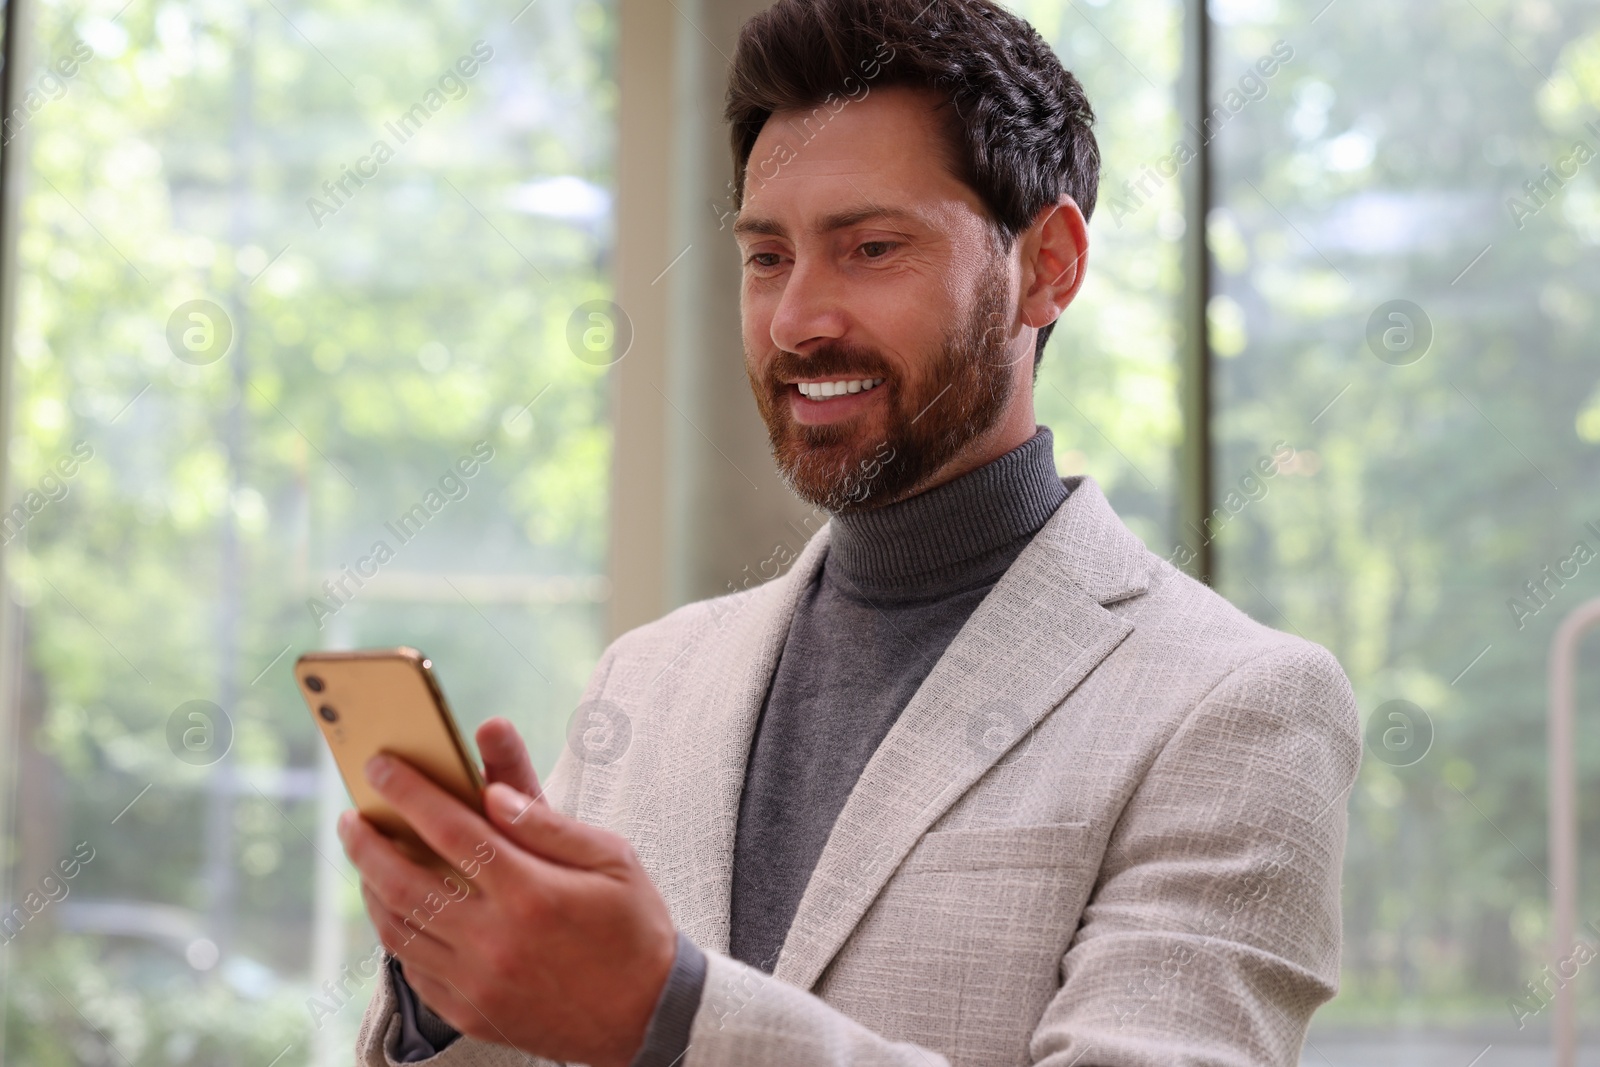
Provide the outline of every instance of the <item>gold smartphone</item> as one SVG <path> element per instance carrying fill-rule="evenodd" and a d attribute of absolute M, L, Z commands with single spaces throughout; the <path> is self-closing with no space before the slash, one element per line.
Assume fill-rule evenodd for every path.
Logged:
<path fill-rule="evenodd" d="M 468 752 L 428 659 L 416 649 L 402 648 L 308 653 L 296 660 L 295 675 L 302 694 L 331 751 L 356 808 L 415 862 L 455 872 L 454 866 L 431 851 L 409 825 L 368 783 L 364 769 L 368 760 L 381 751 L 401 758 L 481 815 L 484 781 Z"/>

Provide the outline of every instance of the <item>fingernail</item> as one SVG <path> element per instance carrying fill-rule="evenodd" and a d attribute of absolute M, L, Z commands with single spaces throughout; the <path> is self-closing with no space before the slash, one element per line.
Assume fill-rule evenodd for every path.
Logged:
<path fill-rule="evenodd" d="M 381 753 L 369 759 L 365 767 L 365 773 L 368 780 L 373 786 L 381 789 L 391 775 L 393 767 L 393 760 L 388 756 Z"/>
<path fill-rule="evenodd" d="M 528 803 L 527 799 L 512 788 L 499 782 L 489 788 L 488 800 L 494 814 L 503 819 L 513 821 L 522 814 Z"/>
<path fill-rule="evenodd" d="M 346 839 L 354 826 L 355 812 L 351 810 L 346 810 L 339 815 L 336 826 L 338 835 L 342 841 Z"/>

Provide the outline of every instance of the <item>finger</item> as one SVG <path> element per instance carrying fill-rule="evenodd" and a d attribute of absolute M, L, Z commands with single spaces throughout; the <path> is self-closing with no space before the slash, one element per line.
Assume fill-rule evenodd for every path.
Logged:
<path fill-rule="evenodd" d="M 447 893 L 450 888 L 438 872 L 413 862 L 402 853 L 395 843 L 355 811 L 347 811 L 339 818 L 338 831 L 347 855 L 360 873 L 363 886 L 371 889 L 375 897 L 391 912 L 404 916 L 420 905 L 428 895 Z"/>
<path fill-rule="evenodd" d="M 418 909 L 412 915 L 392 918 L 379 933 L 385 949 L 408 965 L 440 973 L 459 965 L 457 950 L 453 945 L 436 937 L 425 909 Z"/>
<path fill-rule="evenodd" d="M 361 892 L 369 919 L 385 950 L 392 955 L 399 955 L 402 949 L 416 941 L 428 939 L 448 948 L 448 944 L 437 937 L 427 921 L 426 909 L 415 909 L 412 913 L 403 915 L 393 911 L 380 901 L 368 886 L 362 885 Z"/>
<path fill-rule="evenodd" d="M 504 784 L 492 784 L 485 791 L 485 808 L 493 824 L 513 843 L 543 859 L 567 866 L 593 870 L 619 870 L 629 865 L 632 853 L 625 840 L 610 832 L 589 825 L 561 814 L 547 804 L 538 803 Z"/>
<path fill-rule="evenodd" d="M 452 869 L 458 870 L 471 863 L 484 843 L 495 844 L 501 838 L 481 816 L 402 759 L 381 753 L 367 762 L 366 773 L 368 780 L 405 820 L 428 847 L 445 860 Z"/>
<path fill-rule="evenodd" d="M 541 788 L 525 744 L 510 721 L 502 717 L 493 717 L 481 725 L 476 732 L 477 745 L 484 762 L 485 778 L 488 783 L 500 782 L 536 799 L 543 800 Z"/>

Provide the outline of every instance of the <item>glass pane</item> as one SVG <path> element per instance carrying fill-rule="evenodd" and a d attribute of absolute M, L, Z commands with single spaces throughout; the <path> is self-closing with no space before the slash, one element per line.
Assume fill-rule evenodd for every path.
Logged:
<path fill-rule="evenodd" d="M 1360 702 L 1368 743 L 1353 797 L 1344 898 L 1344 972 L 1340 996 L 1317 1016 L 1305 1064 L 1466 1064 L 1494 1044 L 1484 1064 L 1550 1064 L 1548 995 L 1568 953 L 1552 947 L 1546 815 L 1546 657 L 1557 622 L 1600 588 L 1600 370 L 1593 339 L 1600 231 L 1594 162 L 1600 136 L 1600 8 L 1578 1 L 1387 6 L 1322 0 L 1234 0 L 1214 5 L 1217 196 L 1208 224 L 1217 292 L 1209 309 L 1217 386 L 1216 535 L 1222 591 L 1260 620 L 1327 645 L 1347 668 Z M 1579 922 L 1600 915 L 1600 826 L 1590 803 Z M 1595 979 L 1586 967 L 1572 981 L 1590 1034 L 1584 1062 L 1600 1063 Z M 1579 708 L 1592 709 L 1600 689 L 1600 639 L 1593 640 L 1579 681 Z M 1600 737 L 1588 715 L 1578 752 L 1591 802 Z M 1254 65 L 1277 56 L 1275 75 Z"/>
<path fill-rule="evenodd" d="M 465 729 L 496 713 L 514 720 L 547 770 L 602 641 L 607 372 L 584 346 L 585 303 L 610 296 L 614 7 L 588 0 L 495 6 L 38 0 L 31 60 L 59 84 L 28 124 L 20 238 L 6 545 L 17 688 L 6 695 L 18 739 L 6 900 L 25 909 L 6 932 L 4 1051 L 18 1063 L 345 1064 L 371 981 L 374 940 L 331 826 L 346 799 L 289 674 L 304 649 L 411 643 L 429 652 Z"/>
<path fill-rule="evenodd" d="M 1090 474 L 1102 487 L 1119 514 L 1151 548 L 1166 556 L 1177 543 L 1175 463 L 1182 432 L 1178 403 L 1182 239 L 1185 226 L 1179 176 L 1158 171 L 1181 137 L 1175 93 L 1181 65 L 1182 4 L 1171 0 L 1064 4 L 1054 0 L 1013 0 L 1006 6 L 1031 23 L 1083 84 L 1096 115 L 1095 132 L 1103 161 L 1098 203 L 1090 222 L 1089 266 L 1081 294 L 1057 324 L 1046 347 L 1034 393 L 1038 422 L 1052 428 L 1061 474 Z"/>

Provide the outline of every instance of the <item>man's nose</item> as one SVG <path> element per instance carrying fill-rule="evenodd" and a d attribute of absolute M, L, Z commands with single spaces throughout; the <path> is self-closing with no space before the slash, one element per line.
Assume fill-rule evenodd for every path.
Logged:
<path fill-rule="evenodd" d="M 823 260 L 798 258 L 787 279 L 770 327 L 772 341 L 779 349 L 802 353 L 820 341 L 835 340 L 843 336 L 848 323 L 842 281 L 838 274 Z"/>

